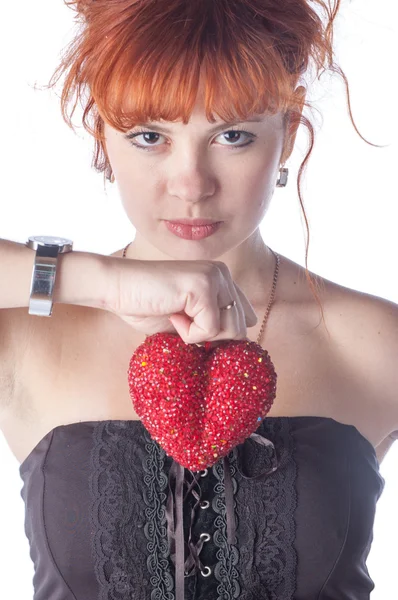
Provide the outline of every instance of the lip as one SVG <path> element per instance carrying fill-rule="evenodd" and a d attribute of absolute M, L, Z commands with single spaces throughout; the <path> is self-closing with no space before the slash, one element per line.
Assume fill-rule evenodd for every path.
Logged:
<path fill-rule="evenodd" d="M 187 224 L 176 222 L 165 221 L 165 224 L 168 230 L 176 236 L 186 240 L 200 240 L 208 237 L 215 233 L 219 228 L 222 224 L 222 222 L 213 222 L 209 224 L 200 226 L 194 226 Z"/>
<path fill-rule="evenodd" d="M 167 222 L 175 224 L 181 224 L 188 225 L 193 227 L 197 227 L 216 224 L 221 222 L 210 219 L 179 219 L 175 220 L 170 220 Z"/>

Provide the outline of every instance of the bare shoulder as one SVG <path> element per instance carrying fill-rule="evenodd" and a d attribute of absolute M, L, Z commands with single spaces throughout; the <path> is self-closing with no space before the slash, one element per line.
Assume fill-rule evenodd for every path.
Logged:
<path fill-rule="evenodd" d="M 333 332 L 334 350 L 350 367 L 354 377 L 362 384 L 364 396 L 375 398 L 374 415 L 378 411 L 384 412 L 384 418 L 388 415 L 390 426 L 389 434 L 394 433 L 398 434 L 398 304 L 381 297 L 349 288 L 326 280 L 322 280 L 326 305 L 329 309 L 325 315 L 331 332 Z"/>
<path fill-rule="evenodd" d="M 347 327 L 347 333 L 353 337 L 355 351 L 352 355 L 351 359 L 358 373 L 363 377 L 364 385 L 373 386 L 375 396 L 381 407 L 390 418 L 390 433 L 398 432 L 398 304 L 384 298 L 369 294 L 351 291 L 347 295 L 345 314 L 340 325 Z"/>
<path fill-rule="evenodd" d="M 396 361 L 398 346 L 398 304 L 384 298 L 347 287 L 329 280 L 310 271 L 311 277 L 323 306 L 326 322 L 333 334 L 334 341 L 342 350 L 348 345 L 350 352 L 354 346 L 359 364 L 376 353 L 378 360 L 384 355 L 385 367 L 392 367 Z M 287 271 L 290 275 L 291 280 L 305 282 L 305 286 L 300 285 L 301 296 L 296 296 L 303 304 L 316 308 L 315 300 L 306 280 L 304 267 L 284 258 L 287 265 Z"/>
<path fill-rule="evenodd" d="M 383 394 L 384 398 L 392 404 L 397 403 L 398 375 L 397 369 L 398 343 L 398 305 L 394 302 L 378 296 L 338 286 L 336 309 L 334 313 L 335 325 L 339 332 L 341 346 L 351 341 L 355 350 L 351 357 L 362 371 L 378 378 L 379 394 Z"/>
<path fill-rule="evenodd" d="M 285 269 L 284 288 L 281 292 L 286 297 L 291 298 L 295 308 L 304 306 L 303 310 L 294 310 L 295 314 L 305 315 L 304 323 L 307 331 L 316 332 L 317 339 L 322 340 L 323 347 L 329 349 L 325 356 L 336 366 L 340 365 L 348 387 L 352 392 L 357 411 L 366 410 L 369 419 L 374 419 L 374 430 L 380 432 L 384 431 L 386 437 L 395 432 L 398 437 L 398 304 L 390 300 L 341 285 L 311 272 L 310 274 L 323 308 L 326 327 L 322 323 L 320 309 L 308 284 L 304 267 L 284 258 Z"/>

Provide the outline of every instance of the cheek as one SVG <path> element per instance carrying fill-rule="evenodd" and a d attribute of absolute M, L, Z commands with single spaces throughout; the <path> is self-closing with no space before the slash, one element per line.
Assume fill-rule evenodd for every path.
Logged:
<path fill-rule="evenodd" d="M 235 180 L 231 189 L 234 189 L 233 193 L 236 195 L 236 190 L 240 191 L 246 200 L 246 205 L 254 207 L 264 204 L 273 193 L 275 189 L 277 178 L 275 174 L 274 168 L 263 163 L 254 168 L 249 169 L 242 174 L 238 181 Z"/>
<path fill-rule="evenodd" d="M 161 197 L 158 190 L 160 189 L 156 182 L 154 171 L 148 164 L 142 165 L 139 160 L 136 160 L 130 155 L 119 162 L 116 167 L 118 184 L 119 190 L 126 207 L 131 206 L 131 210 L 140 210 L 144 213 L 150 211 L 155 204 L 155 197 Z"/>
<path fill-rule="evenodd" d="M 232 213 L 239 214 L 239 218 L 248 222 L 261 220 L 269 206 L 276 187 L 277 176 L 275 173 L 275 167 L 271 160 L 271 165 L 267 164 L 263 162 L 255 166 L 242 172 L 238 181 L 235 179 L 231 188 L 231 197 L 235 198 L 234 207 L 231 207 Z M 228 199 L 224 200 L 228 205 Z"/>
<path fill-rule="evenodd" d="M 130 178 L 130 181 L 119 182 L 119 189 L 122 203 L 124 210 L 132 224 L 138 228 L 153 229 L 156 223 L 161 217 L 161 208 L 156 200 L 154 191 L 148 188 L 148 182 L 139 185 L 136 180 L 133 184 Z"/>

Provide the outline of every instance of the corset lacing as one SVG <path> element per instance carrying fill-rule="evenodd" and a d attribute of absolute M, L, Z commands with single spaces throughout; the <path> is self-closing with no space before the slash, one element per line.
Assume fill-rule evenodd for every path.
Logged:
<path fill-rule="evenodd" d="M 169 473 L 168 485 L 169 489 L 166 506 L 167 530 L 170 553 L 170 557 L 175 566 L 175 576 L 176 600 L 184 600 L 184 579 L 185 573 L 189 576 L 195 573 L 199 570 L 203 572 L 205 568 L 199 558 L 204 542 L 202 536 L 197 543 L 192 543 L 192 528 L 201 499 L 201 489 L 198 482 L 201 476 L 201 471 L 194 473 L 188 470 L 189 476 L 185 476 L 185 468 L 173 460 Z M 233 491 L 229 460 L 226 455 L 223 460 L 228 542 L 231 545 L 235 543 L 236 525 L 233 501 Z M 242 477 L 248 480 L 256 480 L 269 475 L 276 471 L 279 465 L 273 443 L 266 438 L 256 433 L 252 433 L 248 438 L 264 446 L 273 446 L 273 466 L 257 475 L 250 477 L 243 474 L 239 465 L 240 459 L 239 449 L 244 452 L 245 442 L 238 448 L 237 469 Z M 183 503 L 191 492 L 196 501 L 191 511 L 188 541 L 189 556 L 185 562 L 185 551 L 183 521 Z M 188 488 L 184 497 L 184 485 Z M 192 475 L 192 480 L 187 479 Z M 195 491 L 195 485 L 199 491 Z"/>

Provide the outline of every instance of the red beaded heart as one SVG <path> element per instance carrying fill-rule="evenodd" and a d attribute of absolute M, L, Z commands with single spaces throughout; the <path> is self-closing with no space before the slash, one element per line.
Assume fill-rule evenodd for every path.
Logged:
<path fill-rule="evenodd" d="M 271 408 L 276 395 L 276 373 L 268 353 L 258 344 L 249 340 L 221 341 L 219 346 L 187 344 L 178 335 L 167 333 L 158 333 L 147 338 L 136 350 L 130 360 L 128 375 L 130 394 L 135 411 L 154 440 L 178 463 L 195 472 L 211 466 L 237 445 L 244 442 L 258 427 Z"/>

